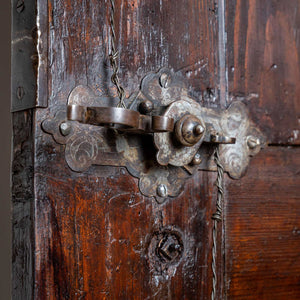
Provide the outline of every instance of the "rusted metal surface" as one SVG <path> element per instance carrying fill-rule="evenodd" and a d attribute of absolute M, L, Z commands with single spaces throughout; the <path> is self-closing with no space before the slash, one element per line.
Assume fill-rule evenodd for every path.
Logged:
<path fill-rule="evenodd" d="M 113 102 L 106 98 L 97 98 L 91 89 L 87 86 L 80 85 L 72 90 L 69 96 L 68 101 L 67 116 L 69 120 L 77 121 L 82 123 L 101 126 L 107 126 L 118 130 L 127 131 L 133 133 L 143 133 L 160 132 L 173 131 L 174 125 L 174 120 L 167 117 L 156 115 L 149 115 L 141 114 L 135 110 L 110 106 Z M 140 111 L 147 113 L 151 112 L 153 109 L 153 103 L 149 100 L 144 100 L 139 105 Z M 98 106 L 91 106 L 91 103 L 96 103 Z M 100 103 L 103 106 L 99 106 Z"/>
<path fill-rule="evenodd" d="M 151 268 L 155 270 L 154 275 L 163 278 L 165 281 L 174 272 L 181 259 L 184 252 L 184 245 L 182 236 L 183 236 L 181 232 L 175 228 L 162 228 L 161 230 L 154 232 L 149 243 L 148 250 L 148 263 Z"/>
<path fill-rule="evenodd" d="M 174 125 L 174 119 L 162 116 L 151 116 L 143 115 L 136 111 L 123 108 L 115 107 L 89 107 L 77 105 L 68 105 L 67 110 L 67 116 L 68 120 L 81 122 L 81 123 L 99 126 L 105 126 L 121 131 L 125 131 L 133 133 L 140 133 L 163 132 L 169 132 L 173 131 Z"/>
<path fill-rule="evenodd" d="M 206 136 L 193 146 L 179 145 L 173 142 L 173 136 L 169 133 L 155 133 L 153 138 L 158 149 L 157 159 L 160 164 L 165 165 L 170 164 L 176 166 L 184 166 L 188 169 L 196 154 L 201 157 L 201 162 L 198 169 L 215 171 L 216 167 L 212 156 L 214 147 L 213 144 L 220 144 L 220 159 L 226 172 L 233 178 L 237 179 L 244 175 L 250 161 L 250 157 L 258 153 L 264 146 L 266 141 L 264 136 L 249 118 L 249 114 L 245 105 L 240 102 L 233 102 L 228 109 L 224 111 L 217 111 L 212 109 L 204 108 L 190 98 L 184 98 L 186 99 L 172 103 L 165 113 L 165 115 L 172 118 L 176 121 L 180 121 L 182 117 L 192 112 L 196 116 L 201 116 L 207 125 L 207 131 Z M 249 138 L 258 142 L 254 147 L 249 147 Z"/>
<path fill-rule="evenodd" d="M 218 111 L 201 107 L 196 101 L 187 95 L 187 91 L 179 77 L 169 70 L 164 69 L 155 75 L 151 74 L 144 78 L 141 91 L 132 95 L 127 102 L 131 103 L 131 107 L 138 107 L 147 100 L 153 102 L 153 109 L 149 110 L 149 115 L 141 115 L 137 110 L 112 107 L 95 106 L 83 106 L 78 104 L 96 103 L 95 97 L 88 87 L 81 86 L 72 91 L 68 99 L 67 116 L 64 110 L 58 112 L 54 119 L 43 121 L 43 128 L 46 132 L 51 133 L 56 141 L 66 145 L 66 160 L 71 169 L 78 172 L 86 171 L 91 165 L 126 166 L 132 175 L 140 178 L 140 188 L 142 193 L 147 196 L 155 196 L 158 200 L 170 196 L 177 196 L 181 191 L 186 179 L 190 177 L 197 169 L 216 170 L 212 155 L 215 143 L 233 143 L 221 146 L 220 151 L 221 162 L 232 178 L 239 178 L 244 174 L 249 162 L 249 157 L 259 152 L 264 143 L 264 137 L 249 119 L 245 106 L 240 102 L 232 104 L 227 111 Z M 144 160 L 144 138 L 137 133 L 156 132 L 154 136 L 154 143 L 158 150 L 155 158 L 156 149 L 153 144 L 149 150 L 153 161 L 149 165 L 149 159 Z M 172 85 L 182 100 L 174 101 L 168 91 Z M 206 140 L 210 151 L 203 154 L 207 148 L 201 148 L 202 143 Z M 151 94 L 152 99 L 145 100 L 144 90 Z M 154 110 L 162 112 L 162 116 L 153 115 Z M 165 193 L 160 192 L 160 186 L 164 186 Z M 255 146 L 251 146 L 255 140 L 260 142 Z M 165 111 L 162 103 L 169 105 Z M 161 98 L 161 104 L 153 100 Z M 177 123 L 173 133 L 174 119 Z M 138 99 L 144 99 L 139 103 L 134 102 Z M 152 84 L 153 90 L 146 83 Z M 102 105 L 100 98 L 98 104 Z"/>
<path fill-rule="evenodd" d="M 47 47 L 46 34 L 40 31 L 41 22 L 45 21 L 45 14 L 47 14 L 47 10 L 39 3 L 39 4 L 34 0 L 12 0 L 12 82 L 12 95 L 11 110 L 14 112 L 36 107 L 47 107 L 47 95 L 40 95 L 41 90 L 46 86 L 44 81 L 39 87 L 36 82 L 36 77 L 44 77 L 47 59 Z"/>
<path fill-rule="evenodd" d="M 69 120 L 78 121 L 82 123 L 101 126 L 109 125 L 112 127 L 116 124 L 125 126 L 131 128 L 138 128 L 139 126 L 140 115 L 137 111 L 116 107 L 88 107 L 76 105 L 68 105 L 68 111 L 67 115 Z"/>
<path fill-rule="evenodd" d="M 148 196 L 155 196 L 159 202 L 163 202 L 167 196 L 175 197 L 181 192 L 184 182 L 190 175 L 182 169 L 173 167 L 163 167 L 155 162 L 155 151 L 151 136 L 129 135 L 118 133 L 113 130 L 108 128 L 89 125 L 85 125 L 75 121 L 68 121 L 66 115 L 66 107 L 61 107 L 60 110 L 53 119 L 47 119 L 42 124 L 43 129 L 47 132 L 52 134 L 56 142 L 65 145 L 65 159 L 69 166 L 73 171 L 80 172 L 86 171 L 92 165 L 126 166 L 129 172 L 134 176 L 140 178 L 139 186 L 142 193 Z M 167 188 L 168 193 L 162 197 L 157 193 L 157 188 L 160 184 L 164 184 Z M 61 124 L 67 124 L 70 129 L 67 135 L 63 134 L 61 128 Z M 149 148 L 145 153 L 145 144 Z M 150 157 L 148 152 L 153 153 Z"/>
<path fill-rule="evenodd" d="M 184 115 L 181 119 L 177 121 L 175 129 L 175 133 L 176 137 L 181 144 L 187 146 L 192 146 L 196 144 L 204 135 L 205 131 L 205 126 L 203 122 L 198 118 L 196 116 L 187 114 L 188 115 Z"/>

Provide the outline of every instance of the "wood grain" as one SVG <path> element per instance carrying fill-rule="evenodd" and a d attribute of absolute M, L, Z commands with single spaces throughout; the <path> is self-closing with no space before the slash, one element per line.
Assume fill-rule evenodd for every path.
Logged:
<path fill-rule="evenodd" d="M 300 295 L 300 190 L 299 180 L 300 160 L 300 151 L 299 147 L 289 148 L 269 147 L 252 160 L 246 177 L 238 181 L 228 179 L 226 183 L 227 189 L 227 201 L 225 209 L 226 219 L 225 223 L 226 267 L 226 287 L 228 299 L 299 299 Z"/>
<path fill-rule="evenodd" d="M 111 71 L 108 60 L 109 48 L 109 1 L 104 1 L 100 6 L 99 1 L 72 1 L 50 0 L 48 4 L 49 28 L 43 29 L 49 31 L 49 68 L 48 72 L 49 98 L 49 109 L 36 110 L 35 136 L 36 140 L 35 161 L 35 299 L 209 299 L 211 291 L 211 216 L 214 205 L 213 196 L 214 173 L 200 173 L 188 182 L 182 195 L 161 205 L 152 198 L 143 197 L 139 192 L 136 179 L 132 178 L 125 169 L 95 166 L 85 173 L 75 173 L 68 168 L 64 159 L 64 147 L 56 144 L 50 136 L 42 131 L 40 125 L 43 120 L 53 116 L 60 105 L 66 105 L 66 100 L 71 90 L 79 84 L 89 85 L 97 94 L 115 97 L 116 93 L 110 82 Z M 218 88 L 217 18 L 214 1 L 200 1 L 184 0 L 153 2 L 145 1 L 116 1 L 116 32 L 121 58 L 120 77 L 128 95 L 136 90 L 144 76 L 163 67 L 170 67 L 187 77 L 193 95 L 208 106 L 219 107 Z M 184 246 L 184 254 L 179 264 L 169 268 L 163 275 L 149 260 L 148 248 L 152 235 L 163 228 L 174 229 L 181 233 Z M 222 284 L 217 291 L 219 296 L 222 292 Z"/>
<path fill-rule="evenodd" d="M 51 136 L 42 131 L 41 122 L 54 116 L 59 107 L 65 107 L 68 95 L 73 88 L 80 84 L 90 86 L 98 96 L 116 97 L 116 91 L 110 82 L 111 71 L 108 60 L 110 40 L 109 25 L 109 1 L 37 0 L 44 19 L 39 23 L 42 37 L 39 41 L 39 50 L 43 57 L 38 78 L 38 97 L 48 97 L 48 108 L 14 114 L 14 151 L 13 178 L 14 240 L 13 266 L 15 299 L 149 299 L 210 299 L 211 287 L 211 216 L 215 206 L 215 173 L 200 172 L 188 181 L 182 194 L 161 204 L 140 194 L 136 180 L 123 168 L 93 166 L 85 173 L 72 172 L 64 160 L 64 146 L 55 143 Z M 269 147 L 251 162 L 247 175 L 240 181 L 226 180 L 225 224 L 225 267 L 222 256 L 218 256 L 218 298 L 223 299 L 224 288 L 229 299 L 296 299 L 300 297 L 299 228 L 299 149 L 295 146 L 290 148 Z M 297 1 L 228 1 L 226 13 L 228 85 L 230 98 L 246 102 L 254 120 L 267 135 L 270 144 L 299 144 L 298 120 L 299 114 L 299 5 Z M 167 66 L 186 77 L 192 95 L 205 107 L 220 107 L 219 91 L 226 91 L 227 86 L 220 86 L 218 6 L 214 0 L 122 1 L 116 2 L 116 26 L 117 42 L 121 57 L 120 77 L 128 96 L 137 89 L 143 76 Z M 152 237 L 163 228 L 177 231 L 181 235 L 184 249 L 180 262 L 163 272 L 149 260 L 149 245 Z M 218 239 L 221 243 L 221 230 Z"/>
<path fill-rule="evenodd" d="M 24 112 L 18 112 L 13 114 L 13 130 L 14 134 L 13 139 L 13 161 L 11 170 L 12 174 L 12 241 L 13 245 L 12 250 L 12 299 L 31 299 L 33 294 L 34 272 L 34 236 L 33 232 L 34 224 L 33 220 L 34 216 L 33 207 L 34 203 L 33 168 L 33 135 L 32 131 L 33 121 L 33 111 L 26 111 Z"/>
<path fill-rule="evenodd" d="M 249 106 L 253 119 L 267 135 L 270 144 L 299 144 L 300 140 L 299 129 L 300 101 L 300 64 L 299 60 L 300 54 L 300 4 L 298 0 L 283 1 L 273 0 L 232 0 L 227 3 L 226 15 L 228 80 L 228 89 L 231 100 L 242 100 Z"/>

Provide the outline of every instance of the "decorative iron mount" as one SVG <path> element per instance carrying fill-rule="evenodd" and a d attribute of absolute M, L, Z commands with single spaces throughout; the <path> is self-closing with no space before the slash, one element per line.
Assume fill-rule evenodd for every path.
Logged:
<path fill-rule="evenodd" d="M 66 145 L 65 150 L 66 162 L 73 171 L 83 172 L 92 165 L 125 166 L 132 175 L 140 179 L 139 184 L 140 190 L 144 195 L 156 197 L 157 201 L 162 202 L 168 196 L 173 197 L 178 196 L 183 188 L 185 181 L 198 170 L 217 171 L 213 159 L 213 155 L 216 145 L 220 144 L 219 148 L 220 158 L 225 170 L 232 178 L 237 179 L 244 174 L 249 163 L 250 157 L 258 153 L 265 143 L 265 138 L 249 118 L 248 111 L 245 105 L 241 102 L 234 102 L 225 110 L 205 108 L 189 96 L 187 87 L 181 77 L 167 69 L 162 69 L 157 73 L 151 73 L 142 80 L 140 90 L 127 99 L 127 109 L 111 107 L 110 99 L 102 97 L 98 99 L 88 86 L 77 86 L 69 95 L 67 107 L 60 107 L 54 118 L 45 120 L 42 124 L 42 128 L 48 133 L 52 134 L 56 142 Z"/>

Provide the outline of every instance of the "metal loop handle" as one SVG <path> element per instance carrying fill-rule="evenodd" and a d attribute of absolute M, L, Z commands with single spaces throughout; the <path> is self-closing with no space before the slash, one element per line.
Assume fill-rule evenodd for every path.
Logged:
<path fill-rule="evenodd" d="M 76 121 L 87 124 L 101 126 L 108 126 L 122 131 L 137 132 L 143 132 L 147 133 L 154 132 L 172 132 L 174 128 L 174 119 L 162 116 L 153 116 L 143 115 L 136 111 L 128 109 L 117 107 L 89 107 L 77 105 L 68 105 L 67 112 L 67 116 L 68 120 Z M 115 127 L 115 124 L 120 126 Z"/>

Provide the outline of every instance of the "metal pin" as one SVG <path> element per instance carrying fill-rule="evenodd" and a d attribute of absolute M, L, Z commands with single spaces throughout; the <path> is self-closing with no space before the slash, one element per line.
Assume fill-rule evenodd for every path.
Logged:
<path fill-rule="evenodd" d="M 62 124 L 61 122 L 59 129 L 60 127 L 60 131 L 63 136 L 65 136 L 69 135 L 71 131 L 71 127 L 69 123 L 67 122 L 63 122 Z"/>
<path fill-rule="evenodd" d="M 205 132 L 205 128 L 201 125 L 199 124 L 194 127 L 194 132 L 196 135 L 200 135 L 203 134 L 204 130 Z"/>
<path fill-rule="evenodd" d="M 194 157 L 192 161 L 193 165 L 199 165 L 202 161 L 201 157 L 199 153 L 197 153 Z"/>
<path fill-rule="evenodd" d="M 170 74 L 164 73 L 162 73 L 159 80 L 161 87 L 166 88 L 168 88 L 171 82 L 171 78 Z"/>
<path fill-rule="evenodd" d="M 260 145 L 260 141 L 259 139 L 252 136 L 248 136 L 247 139 L 247 144 L 250 149 L 254 149 Z"/>
<path fill-rule="evenodd" d="M 167 188 L 165 184 L 159 184 L 157 188 L 157 195 L 160 197 L 166 197 L 167 195 Z"/>

